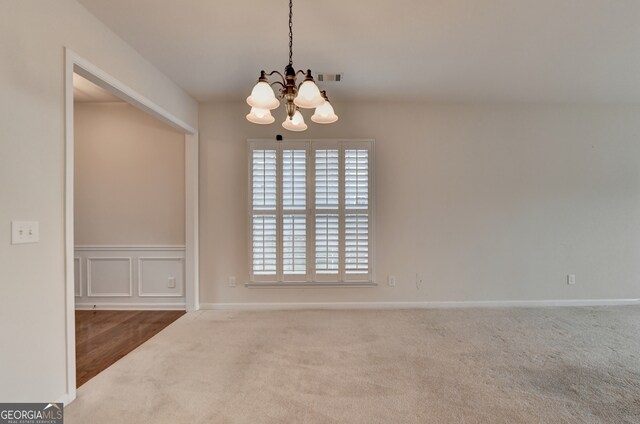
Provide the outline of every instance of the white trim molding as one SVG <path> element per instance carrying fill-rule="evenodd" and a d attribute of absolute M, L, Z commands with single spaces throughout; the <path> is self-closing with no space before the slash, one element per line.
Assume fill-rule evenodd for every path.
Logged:
<path fill-rule="evenodd" d="M 74 248 L 75 251 L 185 251 L 185 245 L 76 245 Z"/>
<path fill-rule="evenodd" d="M 199 137 L 197 132 L 185 135 L 185 248 L 184 252 L 185 262 L 184 282 L 185 286 L 186 310 L 190 312 L 198 310 L 199 304 L 199 185 Z"/>
<path fill-rule="evenodd" d="M 249 282 L 245 283 L 245 287 L 250 288 L 278 289 L 295 288 L 367 288 L 376 287 L 379 285 L 375 282 L 352 282 L 348 281 L 344 282 L 337 281 L 325 282 L 319 282 L 311 281 L 309 282 Z"/>
<path fill-rule="evenodd" d="M 342 302 L 264 303 L 200 303 L 200 310 L 235 310 L 239 311 L 262 310 L 310 310 L 314 309 L 335 310 L 362 309 L 442 309 L 465 308 L 505 308 L 528 307 L 566 307 L 589 306 L 607 306 L 640 305 L 640 299 L 577 299 L 573 300 L 515 300 L 493 301 L 436 301 L 414 302 Z"/>
<path fill-rule="evenodd" d="M 56 399 L 54 403 L 63 403 L 65 407 L 75 399 L 75 393 L 71 394 L 70 393 L 66 393 L 60 397 L 57 399 Z"/>
<path fill-rule="evenodd" d="M 75 297 L 82 297 L 83 293 L 82 294 L 83 279 L 82 258 L 78 257 L 74 257 L 74 273 L 75 271 L 75 264 L 77 260 L 78 266 L 78 274 L 73 277 L 78 279 L 78 284 L 77 291 L 75 291 Z M 74 290 L 75 288 L 75 278 L 74 280 Z"/>
<path fill-rule="evenodd" d="M 198 241 L 198 176 L 199 138 L 197 129 L 171 113 L 165 108 L 139 93 L 82 57 L 69 48 L 65 46 L 64 75 L 64 107 L 65 155 L 64 159 L 65 175 L 64 201 L 65 249 L 64 264 L 66 285 L 65 283 L 66 395 L 69 402 L 76 398 L 75 324 L 74 233 L 74 121 L 73 74 L 77 73 L 120 98 L 179 130 L 185 134 L 185 186 L 186 190 L 185 201 L 185 272 L 186 310 L 193 311 L 198 309 L 199 278 L 198 269 L 199 248 Z"/>
<path fill-rule="evenodd" d="M 133 280 L 132 261 L 131 257 L 86 257 L 87 267 L 87 297 L 131 297 L 133 294 Z M 92 262 L 102 261 L 125 261 L 128 263 L 129 285 L 129 292 L 98 293 L 94 293 L 92 289 Z"/>
<path fill-rule="evenodd" d="M 64 397 L 65 404 L 74 400 L 76 396 L 76 376 L 75 299 L 74 252 L 74 109 L 73 78 L 75 62 L 80 60 L 79 56 L 69 49 L 65 48 L 64 100 L 65 108 L 65 193 L 64 197 L 65 205 L 64 209 L 65 235 L 65 338 L 66 346 L 65 352 L 66 380 L 66 391 Z"/>
<path fill-rule="evenodd" d="M 85 271 L 80 276 L 80 295 L 76 295 L 76 305 L 142 304 L 145 308 L 151 304 L 162 305 L 167 302 L 184 304 L 187 289 L 185 275 L 186 267 L 185 248 L 181 246 L 165 246 L 155 245 L 149 246 L 113 245 L 95 246 L 80 246 L 75 252 L 76 258 Z M 128 293 L 123 290 L 123 270 L 116 267 L 122 267 L 122 263 L 113 262 L 114 269 L 110 268 L 108 263 L 102 263 L 100 267 L 96 266 L 96 261 L 128 261 L 130 282 Z M 172 276 L 176 281 L 176 288 L 164 286 Z M 97 283 L 99 278 L 103 279 L 106 285 L 98 290 Z M 112 272 L 117 273 L 121 278 L 109 277 Z M 146 284 L 143 278 L 147 278 Z"/>
<path fill-rule="evenodd" d="M 180 257 L 138 257 L 138 296 L 141 297 L 184 297 L 184 258 Z M 143 290 L 143 283 L 144 279 L 143 270 L 144 266 L 143 265 L 145 261 L 177 261 L 180 265 L 180 274 L 181 280 L 180 291 L 177 293 L 145 293 Z"/>
<path fill-rule="evenodd" d="M 130 104 L 180 131 L 190 134 L 195 134 L 197 130 L 179 118 L 141 94 L 133 90 L 118 80 L 94 65 L 71 50 L 67 48 L 66 51 L 67 58 L 73 62 L 73 71 L 78 74 Z"/>
<path fill-rule="evenodd" d="M 108 303 L 76 303 L 76 310 L 181 310 L 185 311 L 185 303 L 123 303 L 112 302 Z"/>

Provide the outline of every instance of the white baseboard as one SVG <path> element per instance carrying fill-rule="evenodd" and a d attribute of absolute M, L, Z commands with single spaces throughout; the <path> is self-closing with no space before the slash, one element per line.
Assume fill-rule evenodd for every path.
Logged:
<path fill-rule="evenodd" d="M 579 299 L 575 300 L 556 300 L 504 301 L 437 301 L 415 302 L 343 302 L 307 303 L 200 303 L 200 310 L 275 310 L 334 309 L 421 309 L 466 308 L 493 308 L 516 307 L 540 307 L 597 306 L 632 305 L 640 305 L 640 299 Z"/>
<path fill-rule="evenodd" d="M 185 310 L 185 303 L 76 303 L 75 308 L 77 310 Z"/>
<path fill-rule="evenodd" d="M 65 407 L 66 406 L 74 400 L 75 400 L 76 396 L 75 390 L 73 394 L 66 393 L 55 401 L 55 403 L 63 403 Z"/>

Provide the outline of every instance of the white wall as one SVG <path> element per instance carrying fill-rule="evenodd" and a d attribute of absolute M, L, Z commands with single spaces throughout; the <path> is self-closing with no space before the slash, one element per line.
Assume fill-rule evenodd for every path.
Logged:
<path fill-rule="evenodd" d="M 0 151 L 0 262 L 2 295 L 0 299 L 0 334 L 3 341 L 0 345 L 0 401 L 53 401 L 66 394 L 65 329 L 64 195 L 64 47 L 68 46 L 77 53 L 194 127 L 198 125 L 197 103 L 73 0 L 2 0 L 0 5 Z M 28 245 L 10 245 L 10 222 L 13 218 L 40 221 L 40 243 Z"/>
<path fill-rule="evenodd" d="M 74 103 L 75 194 L 74 199 L 75 245 L 185 245 L 185 205 L 184 134 L 130 105 L 125 103 Z"/>
<path fill-rule="evenodd" d="M 201 104 L 200 199 L 201 258 L 201 301 L 205 303 L 290 302 L 531 300 L 640 298 L 640 107 L 488 105 L 454 106 L 398 103 L 334 102 L 341 119 L 334 125 L 321 128 L 309 121 L 310 131 L 295 135 L 277 125 L 257 126 L 244 122 L 247 107 L 240 101 L 235 104 Z M 246 138 L 272 138 L 278 133 L 290 138 L 367 137 L 376 138 L 377 288 L 276 289 L 228 288 L 226 276 L 236 275 L 240 284 L 248 279 Z M 388 274 L 397 275 L 397 287 L 387 287 L 386 280 Z M 565 275 L 576 274 L 577 285 L 568 287 Z M 418 289 L 415 283 L 416 272 L 424 276 L 424 284 Z"/>

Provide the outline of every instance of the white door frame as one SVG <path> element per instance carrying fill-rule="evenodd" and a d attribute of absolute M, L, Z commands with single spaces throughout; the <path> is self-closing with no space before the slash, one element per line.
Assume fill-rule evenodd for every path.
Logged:
<path fill-rule="evenodd" d="M 75 72 L 127 102 L 175 128 L 185 133 L 185 284 L 186 310 L 189 312 L 199 310 L 199 288 L 198 193 L 198 131 L 163 108 L 100 69 L 68 48 L 65 48 L 65 264 L 66 282 L 65 287 L 67 392 L 63 400 L 65 404 L 76 398 L 75 326 L 74 241 L 74 120 L 73 97 L 73 76 Z"/>

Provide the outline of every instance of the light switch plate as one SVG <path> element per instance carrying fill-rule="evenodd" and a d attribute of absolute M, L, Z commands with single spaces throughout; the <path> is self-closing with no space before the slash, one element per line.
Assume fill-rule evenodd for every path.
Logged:
<path fill-rule="evenodd" d="M 176 286 L 176 278 L 174 277 L 169 277 L 168 280 L 168 288 L 175 288 Z"/>
<path fill-rule="evenodd" d="M 16 244 L 37 243 L 39 240 L 39 221 L 12 221 L 12 231 L 11 244 Z"/>
<path fill-rule="evenodd" d="M 236 287 L 236 277 L 234 276 L 230 276 L 228 279 L 228 286 L 231 287 Z"/>

